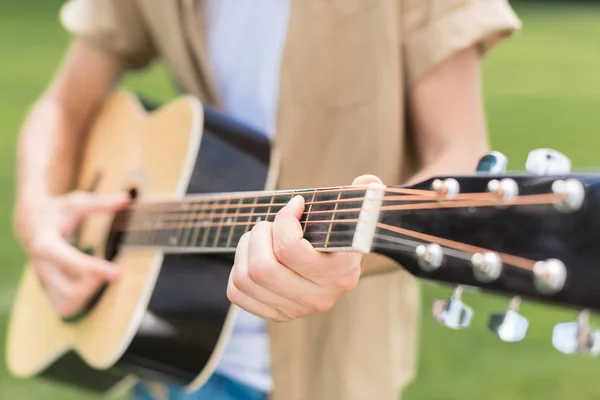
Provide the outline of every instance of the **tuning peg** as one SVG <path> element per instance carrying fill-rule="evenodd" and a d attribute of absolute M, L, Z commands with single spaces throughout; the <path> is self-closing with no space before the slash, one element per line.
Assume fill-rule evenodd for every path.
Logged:
<path fill-rule="evenodd" d="M 529 173 L 537 175 L 557 175 L 570 173 L 571 169 L 571 160 L 561 152 L 551 149 L 542 148 L 531 151 L 528 155 L 525 168 Z"/>
<path fill-rule="evenodd" d="M 500 338 L 504 342 L 517 342 L 523 340 L 526 335 L 529 325 L 528 319 L 519 314 L 518 310 L 520 303 L 520 297 L 515 297 L 510 300 L 507 310 L 505 312 L 492 314 L 491 315 L 488 321 L 488 328 Z"/>
<path fill-rule="evenodd" d="M 422 244 L 416 247 L 416 252 L 418 259 L 418 263 L 422 270 L 429 272 L 434 270 L 440 267 L 442 263 L 444 255 L 442 247 L 435 243 L 431 243 L 426 245 Z"/>
<path fill-rule="evenodd" d="M 574 322 L 562 323 L 556 325 L 553 331 L 552 342 L 554 348 L 562 353 L 569 355 L 579 355 L 598 356 L 600 353 L 600 330 L 589 327 L 589 312 L 586 309 L 579 314 L 578 320 Z"/>
<path fill-rule="evenodd" d="M 490 282 L 498 278 L 502 271 L 502 262 L 500 258 L 496 253 L 490 252 L 484 253 L 476 253 L 472 255 L 471 260 L 474 275 L 479 281 L 486 282 Z"/>
<path fill-rule="evenodd" d="M 507 157 L 503 154 L 496 151 L 492 151 L 481 157 L 477 166 L 476 170 L 478 174 L 492 174 L 490 175 L 505 174 L 508 162 Z"/>
<path fill-rule="evenodd" d="M 519 192 L 519 188 L 517 182 L 509 178 L 505 178 L 500 180 L 493 179 L 488 182 L 487 189 L 489 192 L 494 193 L 499 197 L 497 198 L 507 201 L 513 200 L 518 197 Z"/>
<path fill-rule="evenodd" d="M 548 260 L 536 262 L 533 267 L 534 281 L 534 285 L 539 292 L 543 294 L 553 294 L 563 290 L 567 276 L 567 271 L 563 262 L 557 259 L 548 259 Z"/>
<path fill-rule="evenodd" d="M 435 179 L 432 183 L 431 188 L 436 192 L 437 192 L 440 197 L 445 198 L 451 198 L 457 195 L 460 191 L 460 185 L 456 179 L 452 178 L 448 178 L 443 180 L 439 179 Z"/>
<path fill-rule="evenodd" d="M 468 306 L 462 302 L 461 298 L 462 294 L 462 288 L 459 286 L 454 289 L 451 299 L 445 300 L 439 299 L 433 302 L 433 306 L 432 313 L 435 319 L 442 324 L 452 329 L 460 329 L 468 327 L 470 325 L 473 314 L 473 310 Z"/>
<path fill-rule="evenodd" d="M 556 209 L 562 212 L 570 212 L 578 210 L 583 204 L 585 197 L 585 189 L 582 183 L 576 179 L 569 179 L 565 180 L 556 180 L 552 185 L 552 192 L 560 197 L 560 201 L 555 204 Z"/>

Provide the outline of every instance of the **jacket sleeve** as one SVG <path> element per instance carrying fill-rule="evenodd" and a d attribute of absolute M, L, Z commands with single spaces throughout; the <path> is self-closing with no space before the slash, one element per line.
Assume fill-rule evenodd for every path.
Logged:
<path fill-rule="evenodd" d="M 60 20 L 65 29 L 77 38 L 87 41 L 98 47 L 115 54 L 124 64 L 128 69 L 140 69 L 150 64 L 156 56 L 156 51 L 153 41 L 142 14 L 135 0 L 68 0 L 60 10 Z"/>
<path fill-rule="evenodd" d="M 456 52 L 474 45 L 484 54 L 501 41 L 508 37 L 521 28 L 521 22 L 509 4 L 507 0 L 399 0 L 399 16 L 402 28 L 401 35 L 401 40 L 406 77 L 406 81 L 410 85 L 437 65 Z"/>

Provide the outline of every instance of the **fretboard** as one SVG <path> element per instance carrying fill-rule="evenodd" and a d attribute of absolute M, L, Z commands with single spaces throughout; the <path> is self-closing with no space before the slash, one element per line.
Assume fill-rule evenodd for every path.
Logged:
<path fill-rule="evenodd" d="M 289 191 L 243 193 L 232 193 L 224 195 L 207 195 L 191 196 L 178 203 L 153 203 L 137 204 L 121 212 L 118 218 L 121 222 L 119 229 L 125 232 L 123 244 L 127 246 L 158 248 L 166 252 L 213 252 L 234 251 L 241 236 L 252 229 L 259 221 L 273 222 L 277 213 L 296 195 L 301 195 L 305 200 L 305 209 L 299 221 L 305 237 L 315 248 L 323 250 L 350 248 L 365 193 L 365 189 L 344 188 L 312 189 Z"/>

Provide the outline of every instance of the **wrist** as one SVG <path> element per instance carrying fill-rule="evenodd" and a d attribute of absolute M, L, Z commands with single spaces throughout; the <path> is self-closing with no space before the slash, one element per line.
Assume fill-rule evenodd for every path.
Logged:
<path fill-rule="evenodd" d="M 35 227 L 43 208 L 51 200 L 51 196 L 45 193 L 39 193 L 35 195 L 30 194 L 18 193 L 13 212 L 13 231 L 21 241 L 30 236 L 30 231 Z"/>

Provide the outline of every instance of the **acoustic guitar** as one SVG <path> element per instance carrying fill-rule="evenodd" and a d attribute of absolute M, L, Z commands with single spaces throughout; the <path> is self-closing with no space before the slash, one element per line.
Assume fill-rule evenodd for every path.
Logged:
<path fill-rule="evenodd" d="M 334 187 L 293 190 L 273 190 L 268 138 L 203 106 L 195 97 L 183 97 L 149 113 L 135 96 L 118 90 L 104 103 L 90 131 L 81 162 L 77 188 L 99 193 L 128 190 L 135 202 L 115 215 L 93 215 L 84 221 L 72 243 L 86 253 L 112 260 L 122 269 L 120 279 L 104 287 L 77 317 L 62 320 L 53 310 L 31 266 L 26 266 L 16 295 L 7 334 L 7 364 L 12 374 L 19 377 L 40 377 L 102 393 L 115 393 L 127 388 L 140 378 L 178 383 L 194 391 L 213 373 L 232 328 L 236 312 L 226 297 L 226 287 L 238 239 L 260 220 L 273 221 L 275 215 L 296 193 L 304 196 L 307 205 L 301 219 L 305 237 L 317 250 L 377 253 L 390 258 L 419 278 L 459 285 L 450 300 L 436 302 L 432 311 L 438 320 L 453 329 L 467 326 L 473 313 L 460 299 L 462 288 L 475 287 L 516 297 L 507 312 L 490 321 L 490 328 L 506 341 L 520 340 L 528 323 L 516 312 L 519 297 L 591 311 L 600 309 L 600 292 L 591 288 L 590 282 L 600 282 L 600 238 L 597 232 L 600 225 L 599 176 L 592 175 L 526 173 L 507 175 L 491 172 L 460 176 L 439 176 L 412 186 L 376 187 Z M 579 322 L 564 327 L 556 334 L 565 352 L 598 352 L 598 334 L 586 327 L 584 313 Z"/>

